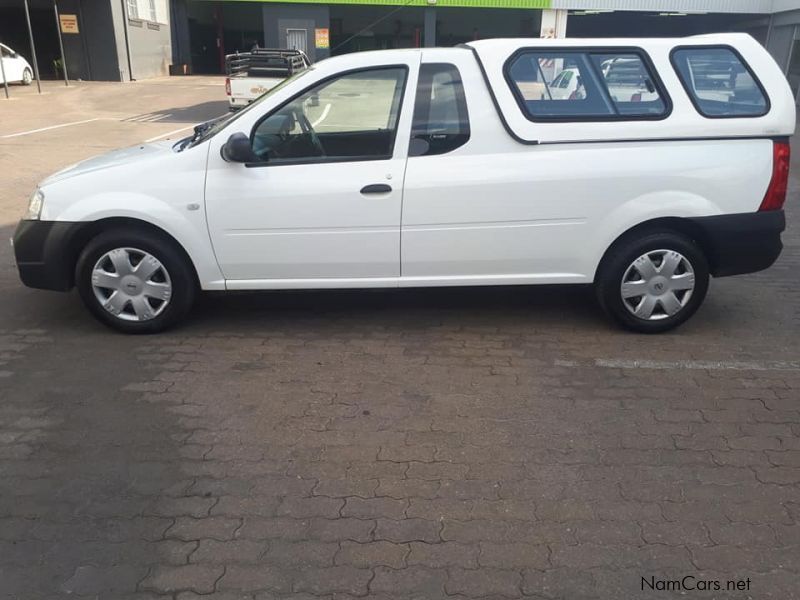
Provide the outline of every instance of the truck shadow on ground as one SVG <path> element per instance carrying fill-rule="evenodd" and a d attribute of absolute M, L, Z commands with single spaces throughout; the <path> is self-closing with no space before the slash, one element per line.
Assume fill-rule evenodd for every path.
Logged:
<path fill-rule="evenodd" d="M 589 286 L 506 287 L 429 288 L 377 290 L 314 290 L 210 293 L 202 294 L 185 328 L 190 329 L 246 328 L 294 319 L 361 323 L 367 321 L 377 326 L 429 327 L 438 323 L 459 321 L 471 325 L 481 323 L 487 326 L 507 326 L 512 320 L 531 328 L 555 323 L 562 327 L 603 327 L 604 320 Z"/>
<path fill-rule="evenodd" d="M 225 99 L 218 101 L 210 101 L 188 106 L 163 109 L 135 115 L 124 120 L 128 122 L 182 123 L 198 123 L 210 120 L 228 113 L 228 103 Z"/>

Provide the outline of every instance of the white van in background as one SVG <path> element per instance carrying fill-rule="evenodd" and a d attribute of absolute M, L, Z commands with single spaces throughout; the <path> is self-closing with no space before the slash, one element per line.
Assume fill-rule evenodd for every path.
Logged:
<path fill-rule="evenodd" d="M 9 83 L 21 83 L 24 85 L 30 85 L 34 79 L 33 70 L 27 60 L 9 47 L 0 42 L 0 56 L 2 56 L 2 69 L 0 69 L 0 84 L 3 84 L 3 72 Z"/>

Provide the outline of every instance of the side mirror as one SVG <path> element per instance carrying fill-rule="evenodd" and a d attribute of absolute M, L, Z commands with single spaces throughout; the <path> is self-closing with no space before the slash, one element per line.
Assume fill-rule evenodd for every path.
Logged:
<path fill-rule="evenodd" d="M 221 155 L 224 160 L 228 162 L 245 163 L 261 162 L 261 160 L 253 151 L 249 137 L 245 133 L 238 132 L 231 135 L 221 149 Z"/>

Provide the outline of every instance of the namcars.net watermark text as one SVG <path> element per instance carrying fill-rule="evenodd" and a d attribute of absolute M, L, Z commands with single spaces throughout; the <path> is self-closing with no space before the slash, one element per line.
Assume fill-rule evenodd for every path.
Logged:
<path fill-rule="evenodd" d="M 646 577 L 641 577 L 641 587 L 642 591 L 744 591 L 750 591 L 751 580 L 749 577 L 745 579 L 717 580 L 700 578 L 693 575 L 687 575 L 680 578 L 672 579 L 661 579 L 654 576 Z"/>

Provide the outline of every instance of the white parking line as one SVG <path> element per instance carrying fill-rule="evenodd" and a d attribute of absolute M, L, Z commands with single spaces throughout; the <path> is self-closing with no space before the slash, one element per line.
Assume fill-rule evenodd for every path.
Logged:
<path fill-rule="evenodd" d="M 770 371 L 800 371 L 800 362 L 796 361 L 722 361 L 688 360 L 666 361 L 646 360 L 610 359 L 599 358 L 592 361 L 564 360 L 555 360 L 555 366 L 567 367 L 592 366 L 605 368 L 671 370 L 675 369 L 700 370 Z"/>
<path fill-rule="evenodd" d="M 148 113 L 146 114 L 138 115 L 134 116 L 124 119 L 125 122 L 150 123 L 157 122 L 172 116 L 172 113 Z"/>
<path fill-rule="evenodd" d="M 196 125 L 190 125 L 153 137 L 146 140 L 145 139 L 145 143 L 150 143 L 169 136 L 174 134 L 186 130 L 191 129 Z"/>
<path fill-rule="evenodd" d="M 312 127 L 315 127 L 323 121 L 328 115 L 331 108 L 331 103 L 327 103 L 320 117 L 316 121 L 312 123 Z"/>
<path fill-rule="evenodd" d="M 115 119 L 101 118 L 94 118 L 90 119 L 66 123 L 20 132 L 0 136 L 0 139 L 6 139 L 18 137 L 32 134 L 56 129 L 66 127 L 102 120 L 113 120 Z"/>

